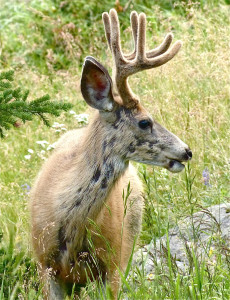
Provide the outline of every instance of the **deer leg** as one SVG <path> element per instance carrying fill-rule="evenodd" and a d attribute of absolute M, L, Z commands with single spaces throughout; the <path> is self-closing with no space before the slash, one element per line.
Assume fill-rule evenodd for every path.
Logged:
<path fill-rule="evenodd" d="M 52 279 L 50 279 L 49 286 L 49 295 L 48 300 L 62 300 L 64 299 L 64 295 L 65 293 L 63 288 L 56 280 Z"/>
<path fill-rule="evenodd" d="M 111 299 L 113 300 L 117 299 L 119 289 L 120 285 L 120 277 L 116 266 L 115 266 L 111 268 L 110 269 L 107 276 L 107 282 L 109 285 L 111 289 Z"/>
<path fill-rule="evenodd" d="M 45 300 L 64 300 L 65 296 L 65 289 L 64 285 L 60 283 L 57 279 L 50 276 L 45 276 L 45 279 L 43 276 L 44 287 L 43 291 L 44 297 Z"/>

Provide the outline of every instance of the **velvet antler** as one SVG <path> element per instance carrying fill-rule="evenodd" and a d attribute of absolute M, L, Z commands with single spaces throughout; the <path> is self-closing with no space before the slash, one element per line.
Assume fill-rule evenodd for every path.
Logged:
<path fill-rule="evenodd" d="M 160 46 L 152 50 L 146 52 L 145 46 L 146 40 L 146 16 L 143 12 L 139 15 L 134 11 L 130 14 L 134 44 L 134 51 L 130 54 L 124 55 L 121 48 L 120 37 L 120 28 L 117 13 L 115 9 L 111 9 L 109 13 L 103 13 L 102 17 L 103 19 L 106 37 L 115 62 L 115 74 L 114 78 L 118 93 L 122 99 L 125 106 L 130 108 L 136 106 L 139 101 L 138 97 L 133 93 L 129 86 L 128 81 L 129 76 L 143 70 L 154 68 L 163 65 L 173 58 L 178 52 L 181 46 L 181 42 L 177 41 L 169 50 L 173 37 L 171 33 L 167 34 L 164 40 Z"/>

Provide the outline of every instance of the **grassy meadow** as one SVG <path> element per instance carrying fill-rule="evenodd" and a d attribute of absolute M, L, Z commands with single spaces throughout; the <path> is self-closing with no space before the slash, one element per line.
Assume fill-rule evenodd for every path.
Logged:
<path fill-rule="evenodd" d="M 50 118 L 51 127 L 47 129 L 38 118 L 5 132 L 5 138 L 0 141 L 0 299 L 42 299 L 41 289 L 36 270 L 36 264 L 32 254 L 30 239 L 28 203 L 30 188 L 42 164 L 52 150 L 52 144 L 67 130 L 84 126 L 86 121 L 79 118 L 79 114 L 86 113 L 90 115 L 94 112 L 87 107 L 80 93 L 81 66 L 85 56 L 90 55 L 95 57 L 111 71 L 112 61 L 104 35 L 101 13 L 115 6 L 119 12 L 123 48 L 130 50 L 132 46 L 129 23 L 129 14 L 133 10 L 146 12 L 148 23 L 147 46 L 153 48 L 160 44 L 166 33 L 172 31 L 174 35 L 174 40 L 183 40 L 183 46 L 178 55 L 164 66 L 132 76 L 130 83 L 136 94 L 140 95 L 142 102 L 156 120 L 178 136 L 189 145 L 193 152 L 193 159 L 180 174 L 173 174 L 163 169 L 136 164 L 145 187 L 145 208 L 142 231 L 137 247 L 149 243 L 151 239 L 163 236 L 169 228 L 175 226 L 179 221 L 204 207 L 208 207 L 215 204 L 230 202 L 230 61 L 229 57 L 230 15 L 230 8 L 228 0 L 171 1 L 167 0 L 157 1 L 145 0 L 117 1 L 113 0 L 97 1 L 69 0 L 65 1 L 55 0 L 0 0 L 0 71 L 15 69 L 15 84 L 30 89 L 31 99 L 48 93 L 52 99 L 73 103 L 73 112 L 65 112 L 58 118 Z M 129 282 L 123 275 L 120 299 L 230 299 L 230 264 L 224 263 L 219 253 L 214 253 L 213 260 L 214 270 L 211 274 L 204 264 L 196 265 L 187 277 L 176 271 L 163 275 L 155 275 L 154 280 L 149 280 L 140 269 Z M 91 284 L 82 292 L 81 300 L 89 293 L 91 299 L 110 299 L 106 294 L 94 289 Z"/>

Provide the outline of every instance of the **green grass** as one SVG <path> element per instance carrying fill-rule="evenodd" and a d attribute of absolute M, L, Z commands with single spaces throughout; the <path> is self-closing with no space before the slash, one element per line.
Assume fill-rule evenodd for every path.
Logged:
<path fill-rule="evenodd" d="M 173 61 L 162 67 L 133 76 L 131 84 L 137 94 L 142 96 L 142 103 L 159 122 L 177 135 L 193 149 L 193 159 L 184 172 L 174 175 L 165 170 L 137 164 L 145 189 L 145 212 L 143 220 L 143 228 L 138 245 L 148 244 L 152 238 L 157 238 L 167 233 L 168 227 L 172 227 L 185 217 L 200 209 L 199 205 L 204 207 L 230 201 L 230 150 L 229 146 L 230 132 L 229 38 L 230 28 L 228 1 L 199 1 L 194 4 L 189 1 L 137 1 L 133 0 L 125 12 L 120 14 L 123 29 L 127 28 L 129 21 L 129 14 L 132 9 L 146 12 L 149 26 L 148 45 L 152 48 L 161 42 L 166 32 L 173 31 L 175 38 L 183 40 L 183 48 Z M 1 1 L 0 34 L 1 47 L 0 58 L 1 70 L 15 69 L 15 77 L 18 84 L 31 90 L 30 98 L 33 99 L 48 93 L 52 99 L 69 101 L 74 104 L 75 113 L 90 112 L 80 94 L 79 84 L 81 63 L 86 55 L 94 55 L 111 70 L 112 62 L 104 37 L 101 12 L 115 6 L 115 1 L 106 0 L 104 4 L 96 4 L 96 1 L 65 1 L 64 8 L 59 1 Z M 48 156 L 50 151 L 35 142 L 45 140 L 50 144 L 56 141 L 60 135 L 55 128 L 46 128 L 38 119 L 7 132 L 6 137 L 0 144 L 0 299 L 33 299 L 42 298 L 30 241 L 28 204 L 29 196 L 25 185 L 31 186 L 44 158 Z M 123 274 L 120 298 L 137 299 L 229 299 L 230 291 L 229 266 L 219 253 L 215 253 L 216 259 L 214 271 L 210 272 L 203 263 L 199 264 L 193 252 L 191 258 L 193 266 L 188 277 L 179 274 L 171 261 L 168 248 L 168 261 L 169 273 L 164 273 L 160 264 L 153 280 L 148 280 L 142 269 L 132 271 L 129 280 Z M 57 119 L 51 118 L 51 123 L 56 122 L 63 123 L 68 130 L 81 126 L 70 113 L 65 113 Z M 95 299 L 103 299 L 103 292 L 89 284 L 88 289 L 82 292 L 82 299 L 87 292 Z M 123 45 L 129 50 L 129 28 L 122 35 Z M 207 168 L 210 176 L 209 185 L 205 185 L 202 173 Z M 24 157 L 29 154 L 28 149 L 33 149 L 30 160 Z M 125 5 L 126 1 L 120 1 L 121 5 Z"/>

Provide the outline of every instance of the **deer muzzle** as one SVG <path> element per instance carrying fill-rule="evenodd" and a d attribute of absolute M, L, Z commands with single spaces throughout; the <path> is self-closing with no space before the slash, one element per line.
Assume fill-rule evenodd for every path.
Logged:
<path fill-rule="evenodd" d="M 188 148 L 187 147 L 182 155 L 182 158 L 179 160 L 173 158 L 169 158 L 169 161 L 167 169 L 172 172 L 175 173 L 181 172 L 184 168 L 185 167 L 183 163 L 182 165 L 182 162 L 187 162 L 185 161 L 191 160 L 192 156 L 192 151 Z"/>

